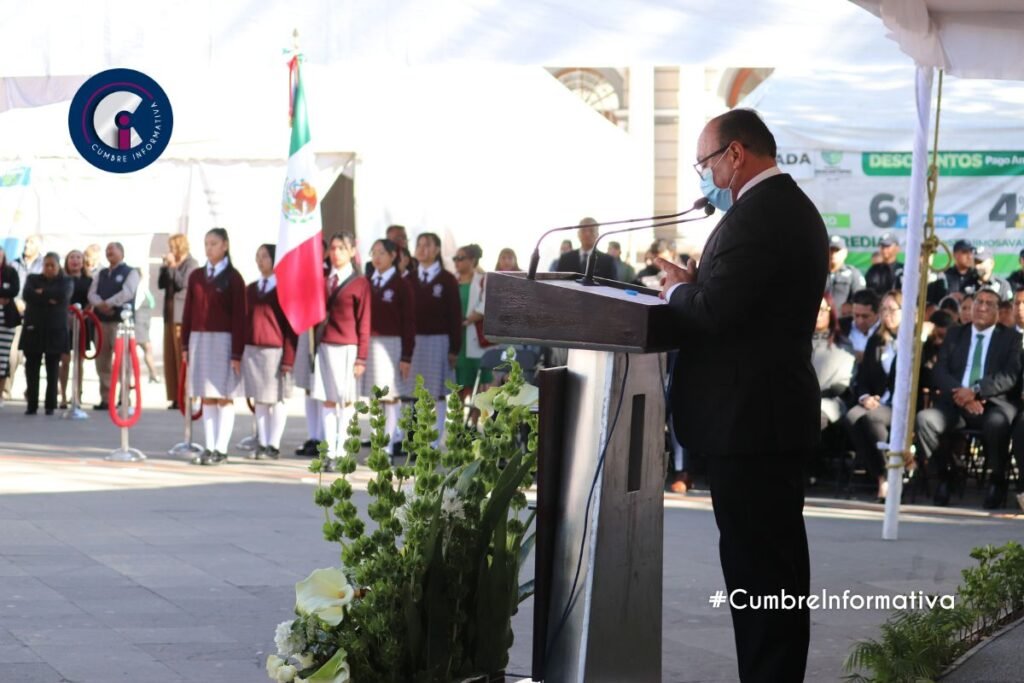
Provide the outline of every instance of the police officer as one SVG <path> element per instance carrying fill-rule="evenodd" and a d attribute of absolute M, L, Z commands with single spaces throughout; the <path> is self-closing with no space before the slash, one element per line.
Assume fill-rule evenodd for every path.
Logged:
<path fill-rule="evenodd" d="M 975 293 L 983 288 L 996 292 L 1001 301 L 1010 301 L 1013 297 L 1013 289 L 1007 280 L 993 274 L 995 262 L 993 251 L 983 246 L 979 246 L 974 249 L 973 256 L 975 269 L 977 273 L 977 280 L 976 287 L 969 293 Z M 963 291 L 968 292 L 969 287 Z"/>
<path fill-rule="evenodd" d="M 970 242 L 964 239 L 960 239 L 953 244 L 953 263 L 933 282 L 928 285 L 927 294 L 927 302 L 937 304 L 947 295 L 964 292 L 969 289 L 972 293 L 978 289 L 978 273 L 974 266 L 974 247 Z"/>
<path fill-rule="evenodd" d="M 871 266 L 867 272 L 865 278 L 867 288 L 872 289 L 881 298 L 890 291 L 901 289 L 904 266 L 896 260 L 900 249 L 898 240 L 892 232 L 885 232 L 880 237 L 878 243 L 878 262 Z"/>
<path fill-rule="evenodd" d="M 830 293 L 838 315 L 844 306 L 851 298 L 854 293 L 865 288 L 865 278 L 859 270 L 846 264 L 845 260 L 848 254 L 848 250 L 842 237 L 834 234 L 830 239 L 830 267 L 826 283 L 826 291 Z"/>

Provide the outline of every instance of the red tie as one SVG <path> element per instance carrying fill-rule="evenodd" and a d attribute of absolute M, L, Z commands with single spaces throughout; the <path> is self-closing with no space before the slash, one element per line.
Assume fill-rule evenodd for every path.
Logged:
<path fill-rule="evenodd" d="M 337 274 L 332 274 L 332 275 L 329 281 L 327 293 L 331 294 L 338 285 L 339 280 Z"/>

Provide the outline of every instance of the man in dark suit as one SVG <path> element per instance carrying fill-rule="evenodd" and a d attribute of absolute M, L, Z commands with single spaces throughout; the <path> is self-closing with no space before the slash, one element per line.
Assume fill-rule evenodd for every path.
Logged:
<path fill-rule="evenodd" d="M 740 609 L 754 596 L 808 595 L 810 583 L 809 555 L 802 514 L 804 498 L 802 465 L 820 442 L 820 388 L 810 360 L 812 337 L 826 281 L 829 247 L 827 232 L 817 209 L 791 178 L 777 169 L 775 139 L 755 111 L 737 108 L 710 121 L 699 136 L 696 168 L 705 196 L 726 214 L 708 238 L 699 267 L 680 267 L 660 258 L 656 262 L 666 273 L 665 296 L 677 322 L 680 352 L 674 369 L 671 405 L 676 433 L 686 449 L 708 456 L 712 501 L 720 536 L 719 551 L 727 590 L 737 598 L 731 603 L 740 678 L 743 683 L 803 680 L 810 632 L 809 609 L 765 610 Z"/>
<path fill-rule="evenodd" d="M 997 290 L 984 287 L 975 294 L 972 324 L 953 329 L 947 333 L 933 371 L 933 381 L 940 392 L 940 398 L 935 407 L 920 411 L 916 419 L 919 453 L 936 473 L 939 482 L 934 495 L 935 505 L 947 505 L 950 497 L 951 461 L 948 446 L 943 437 L 954 430 L 969 427 L 981 430 L 984 447 L 991 462 L 998 463 L 1007 459 L 1012 425 L 1019 409 L 1022 339 L 1020 333 L 996 324 L 1000 299 Z M 985 501 L 985 508 L 997 507 L 988 495 Z"/>
<path fill-rule="evenodd" d="M 566 252 L 560 255 L 556 268 L 556 272 L 568 272 L 585 273 L 588 258 L 592 251 L 596 260 L 594 273 L 596 277 L 615 280 L 617 271 L 615 260 L 607 254 L 594 250 L 599 235 L 598 224 L 593 218 L 585 217 L 580 222 L 577 234 L 580 245 L 579 249 Z"/>

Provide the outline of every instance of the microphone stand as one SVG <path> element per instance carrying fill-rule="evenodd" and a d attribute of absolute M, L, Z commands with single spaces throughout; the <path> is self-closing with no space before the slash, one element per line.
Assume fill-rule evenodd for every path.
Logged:
<path fill-rule="evenodd" d="M 691 212 L 708 206 L 708 200 L 702 196 L 689 208 L 683 211 L 672 214 L 661 215 L 657 216 L 627 219 L 601 223 L 602 226 L 619 225 L 630 223 L 657 221 L 678 218 Z M 532 253 L 528 270 L 527 279 L 535 281 L 539 263 L 540 256 L 539 246 L 546 237 L 554 232 L 577 229 L 581 228 L 579 224 L 552 228 L 543 233 L 538 240 Z M 664 223 L 664 225 L 670 225 L 675 223 Z"/>
<path fill-rule="evenodd" d="M 590 252 L 586 266 L 584 276 L 577 281 L 586 286 L 607 285 L 609 281 L 599 282 L 595 281 L 594 272 L 596 265 L 597 244 L 607 236 L 643 229 L 652 229 L 665 226 L 676 225 L 703 220 L 715 213 L 715 207 L 705 200 L 703 204 L 705 215 L 694 218 L 668 221 L 644 226 L 634 226 L 604 233 L 599 236 Z M 702 200 L 698 200 L 693 207 L 685 213 L 697 209 Z"/>

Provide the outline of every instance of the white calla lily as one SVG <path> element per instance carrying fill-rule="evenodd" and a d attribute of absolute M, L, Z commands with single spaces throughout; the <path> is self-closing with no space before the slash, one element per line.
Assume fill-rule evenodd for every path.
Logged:
<path fill-rule="evenodd" d="M 337 568 L 314 570 L 308 578 L 296 584 L 296 608 L 300 614 L 307 616 L 314 615 L 330 626 L 337 626 L 343 621 L 344 609 L 353 600 L 355 592 L 343 571 Z"/>
<path fill-rule="evenodd" d="M 512 406 L 531 406 L 537 403 L 539 399 L 539 389 L 535 385 L 524 383 L 518 392 L 507 399 L 508 404 Z M 494 412 L 494 400 L 502 387 L 491 387 L 491 388 L 477 395 L 474 401 L 475 407 L 479 409 L 483 415 L 487 416 Z"/>
<path fill-rule="evenodd" d="M 329 660 L 315 673 L 304 681 L 308 683 L 348 683 L 350 680 L 350 671 L 346 660 L 347 652 L 343 649 L 339 649 L 330 660 Z"/>

